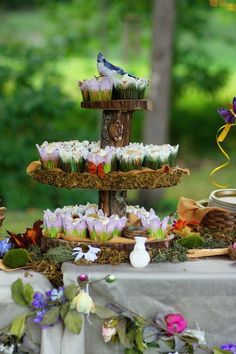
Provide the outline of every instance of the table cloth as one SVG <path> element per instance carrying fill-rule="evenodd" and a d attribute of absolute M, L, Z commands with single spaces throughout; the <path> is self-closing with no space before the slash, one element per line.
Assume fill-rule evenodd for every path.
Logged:
<path fill-rule="evenodd" d="M 21 314 L 25 313 L 27 310 L 26 308 L 18 305 L 12 300 L 11 295 L 11 284 L 19 278 L 22 278 L 24 283 L 30 283 L 33 287 L 35 291 L 46 291 L 51 290 L 52 286 L 49 280 L 39 273 L 28 271 L 21 270 L 7 273 L 0 270 L 0 328 L 2 328 L 9 324 L 14 318 Z M 38 325 L 37 325 L 32 322 L 30 328 L 30 332 L 35 342 L 41 342 L 41 354 L 59 354 L 61 350 L 60 345 L 60 339 L 62 336 L 62 328 L 60 324 L 54 327 L 41 331 Z"/>
<path fill-rule="evenodd" d="M 117 278 L 116 282 L 109 284 L 103 281 L 95 284 L 96 291 L 91 290 L 91 295 L 96 303 L 104 305 L 109 302 L 116 301 L 141 315 L 150 318 L 161 312 L 181 312 L 189 322 L 189 327 L 194 328 L 197 324 L 206 331 L 206 337 L 209 345 L 219 345 L 224 342 L 236 342 L 236 263 L 223 258 L 209 259 L 174 264 L 166 263 L 151 264 L 145 269 L 134 269 L 128 264 L 122 264 L 117 266 L 105 265 L 78 266 L 65 262 L 62 267 L 63 276 L 65 285 L 75 282 L 79 274 L 87 273 L 91 280 L 99 279 L 109 274 L 114 274 Z M 91 316 L 88 320 L 84 318 L 84 325 L 79 337 L 63 329 L 60 323 L 41 332 L 36 326 L 32 328 L 32 332 L 36 337 L 41 339 L 41 354 L 120 354 L 124 352 L 120 345 L 105 344 L 101 335 L 101 321 Z M 35 290 L 48 291 L 51 287 L 50 282 L 39 273 L 29 272 L 29 276 L 25 277 L 25 271 L 19 271 L 8 273 L 0 271 L 0 328 L 4 326 L 12 319 L 26 310 L 15 304 L 11 298 L 10 286 L 17 278 L 22 277 L 25 282 L 30 282 Z M 150 354 L 155 353 L 153 349 L 146 352 Z"/>
<path fill-rule="evenodd" d="M 65 285 L 75 281 L 79 274 L 87 273 L 91 279 L 95 280 L 113 273 L 117 278 L 116 283 L 109 284 L 102 282 L 96 284 L 96 289 L 107 296 L 106 298 L 96 292 L 91 291 L 91 295 L 97 303 L 105 304 L 113 300 L 148 318 L 152 318 L 157 313 L 166 311 L 182 313 L 188 321 L 189 327 L 193 329 L 197 325 L 206 331 L 206 337 L 209 345 L 219 345 L 225 342 L 236 342 L 236 263 L 227 259 L 218 258 L 216 259 L 207 259 L 174 264 L 167 263 L 149 264 L 148 268 L 134 269 L 128 264 L 122 264 L 118 266 L 103 265 L 77 266 L 73 264 L 65 263 L 62 267 Z M 91 319 L 91 323 L 85 320 L 85 328 L 83 333 L 78 337 L 64 333 L 62 344 L 62 354 L 66 354 L 67 338 L 70 348 L 70 354 L 105 354 L 109 353 L 120 354 L 124 352 L 121 346 L 105 344 L 101 336 L 101 322 Z M 155 350 L 150 350 L 146 353 L 155 353 Z"/>

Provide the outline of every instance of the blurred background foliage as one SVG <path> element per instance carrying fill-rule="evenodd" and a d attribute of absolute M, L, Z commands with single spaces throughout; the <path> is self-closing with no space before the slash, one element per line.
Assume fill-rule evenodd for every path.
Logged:
<path fill-rule="evenodd" d="M 152 35 L 153 15 L 153 1 L 135 0 L 118 1 L 114 0 L 48 0 L 1 0 L 0 25 L 0 168 L 1 175 L 0 194 L 3 204 L 12 210 L 31 208 L 43 209 L 96 200 L 96 194 L 92 191 L 66 191 L 34 183 L 26 174 L 25 169 L 30 162 L 38 158 L 34 144 L 45 141 L 78 139 L 99 140 L 101 112 L 80 109 L 81 96 L 77 86 L 77 80 L 92 77 L 96 72 L 96 56 L 98 51 L 102 51 L 107 58 L 137 75 L 151 78 L 151 50 L 154 39 Z M 174 37 L 172 80 L 172 91 L 170 105 L 171 114 L 170 119 L 169 143 L 179 143 L 181 147 L 179 165 L 191 167 L 192 177 L 185 178 L 181 185 L 166 191 L 160 208 L 174 208 L 180 195 L 201 199 L 208 196 L 210 190 L 215 188 L 209 182 L 209 171 L 219 162 L 223 161 L 215 143 L 215 134 L 223 122 L 216 112 L 217 107 L 228 105 L 235 94 L 236 75 L 235 60 L 235 12 L 228 11 L 222 6 L 212 7 L 208 1 L 196 0 L 176 0 L 176 25 Z M 132 141 L 142 141 L 142 132 L 146 116 L 142 113 L 137 113 L 134 122 Z M 221 176 L 225 182 L 234 183 L 233 163 Z M 233 152 L 235 134 L 233 130 L 227 141 L 227 149 Z M 130 192 L 130 200 L 137 200 L 137 193 Z"/>

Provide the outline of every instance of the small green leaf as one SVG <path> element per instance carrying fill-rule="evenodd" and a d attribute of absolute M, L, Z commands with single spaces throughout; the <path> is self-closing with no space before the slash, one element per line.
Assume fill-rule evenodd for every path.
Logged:
<path fill-rule="evenodd" d="M 126 348 L 124 354 L 134 354 L 135 353 L 133 349 L 131 347 L 130 349 Z"/>
<path fill-rule="evenodd" d="M 131 348 L 131 344 L 128 337 L 126 331 L 127 327 L 127 322 L 125 318 L 122 318 L 118 323 L 116 327 L 118 335 L 120 342 L 123 346 L 127 348 Z"/>
<path fill-rule="evenodd" d="M 59 317 L 60 312 L 60 308 L 58 307 L 52 307 L 51 309 L 46 312 L 44 316 L 42 322 L 41 320 L 40 325 L 45 325 L 47 326 L 54 325 L 57 321 Z"/>
<path fill-rule="evenodd" d="M 15 336 L 20 339 L 23 335 L 25 331 L 25 322 L 28 314 L 24 314 L 24 315 L 19 316 L 14 319 L 11 324 L 10 330 L 10 334 Z"/>
<path fill-rule="evenodd" d="M 67 300 L 72 301 L 73 299 L 77 294 L 78 287 L 74 284 L 69 284 L 71 285 L 66 286 L 64 290 L 64 293 Z"/>
<path fill-rule="evenodd" d="M 28 304 L 26 300 L 25 301 L 24 293 L 24 289 L 23 282 L 21 278 L 18 278 L 11 286 L 12 299 L 16 302 L 14 303 L 16 303 L 21 306 L 28 306 Z"/>
<path fill-rule="evenodd" d="M 28 305 L 32 305 L 31 304 L 33 300 L 34 289 L 33 288 L 30 284 L 25 284 L 27 285 L 23 285 L 23 294 L 25 301 Z"/>
<path fill-rule="evenodd" d="M 66 314 L 64 319 L 64 323 L 67 329 L 72 332 L 76 334 L 78 334 L 81 332 L 82 324 L 82 319 L 78 312 L 75 310 L 69 310 Z"/>
<path fill-rule="evenodd" d="M 136 330 L 136 335 L 135 340 L 138 350 L 140 350 L 142 353 L 146 348 L 147 350 L 147 347 L 145 343 L 143 342 L 142 329 L 141 331 L 138 327 Z"/>
<path fill-rule="evenodd" d="M 231 353 L 232 354 L 232 352 L 227 350 L 223 350 L 217 347 L 213 347 L 213 353 L 216 354 L 230 354 Z"/>
<path fill-rule="evenodd" d="M 69 304 L 67 303 L 65 303 L 61 305 L 60 308 L 60 316 L 64 319 L 66 315 L 66 313 L 67 313 L 69 309 Z"/>
<path fill-rule="evenodd" d="M 153 342 L 149 343 L 146 343 L 148 349 L 149 348 L 158 348 L 158 347 L 157 343 Z"/>
<path fill-rule="evenodd" d="M 157 341 L 159 351 L 162 353 L 168 353 L 172 350 L 174 350 L 174 345 L 176 344 L 172 341 L 174 340 L 165 340 L 162 338 Z"/>
<path fill-rule="evenodd" d="M 182 335 L 182 340 L 188 343 L 197 343 L 199 342 L 198 338 L 194 337 L 195 336 L 186 335 Z"/>
<path fill-rule="evenodd" d="M 95 311 L 96 315 L 102 319 L 105 319 L 117 317 L 117 314 L 113 311 L 108 308 L 105 307 L 100 305 L 95 305 Z"/>

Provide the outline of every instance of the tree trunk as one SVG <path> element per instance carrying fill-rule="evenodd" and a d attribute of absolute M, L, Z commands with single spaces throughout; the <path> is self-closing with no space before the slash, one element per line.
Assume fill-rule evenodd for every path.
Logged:
<path fill-rule="evenodd" d="M 152 63 L 151 88 L 151 93 L 150 97 L 153 103 L 153 110 L 146 115 L 144 130 L 144 142 L 147 144 L 161 144 L 168 143 L 169 114 L 171 86 L 172 51 L 173 38 L 174 36 L 175 10 L 175 0 L 154 0 L 153 7 L 153 30 Z M 162 190 L 153 190 L 151 191 L 143 191 L 140 194 L 140 199 L 144 205 L 149 206 L 159 198 L 160 198 Z"/>

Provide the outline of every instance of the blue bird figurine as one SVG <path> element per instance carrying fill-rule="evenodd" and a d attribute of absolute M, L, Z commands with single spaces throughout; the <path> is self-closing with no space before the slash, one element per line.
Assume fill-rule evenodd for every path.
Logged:
<path fill-rule="evenodd" d="M 112 78 L 116 75 L 118 74 L 122 76 L 126 74 L 127 74 L 131 77 L 136 78 L 136 77 L 126 72 L 121 68 L 117 66 L 114 65 L 105 59 L 104 55 L 100 52 L 99 52 L 97 56 L 97 67 L 98 71 L 101 76 L 107 76 Z"/>

